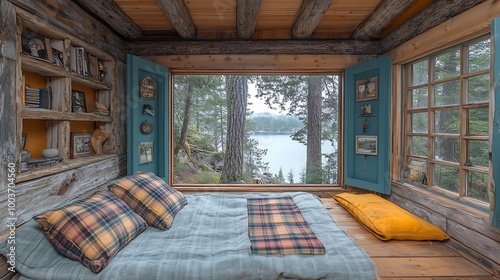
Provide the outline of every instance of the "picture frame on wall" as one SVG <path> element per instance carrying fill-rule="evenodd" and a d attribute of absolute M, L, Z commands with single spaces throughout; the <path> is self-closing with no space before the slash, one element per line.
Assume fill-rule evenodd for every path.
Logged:
<path fill-rule="evenodd" d="M 86 104 L 85 93 L 81 91 L 76 90 L 72 90 L 72 112 L 77 113 L 86 113 L 87 111 Z"/>
<path fill-rule="evenodd" d="M 370 78 L 356 81 L 356 100 L 357 102 L 361 101 L 374 100 L 378 99 L 378 77 L 375 76 Z"/>
<path fill-rule="evenodd" d="M 23 29 L 21 36 L 21 40 L 22 50 L 23 54 L 39 59 L 45 60 L 49 61 L 49 49 L 51 51 L 50 43 L 49 39 L 39 34 L 27 29 Z"/>
<path fill-rule="evenodd" d="M 139 165 L 141 165 L 153 162 L 153 142 L 140 142 L 139 147 Z"/>
<path fill-rule="evenodd" d="M 92 134 L 91 133 L 83 132 L 80 132 L 76 133 L 71 133 L 70 138 L 71 142 L 70 149 L 70 157 L 73 158 L 78 158 L 92 155 L 93 154 L 93 150 L 91 144 L 91 138 Z"/>
<path fill-rule="evenodd" d="M 376 136 L 371 136 L 360 135 L 356 136 L 356 154 L 377 156 L 378 152 L 378 137 Z"/>

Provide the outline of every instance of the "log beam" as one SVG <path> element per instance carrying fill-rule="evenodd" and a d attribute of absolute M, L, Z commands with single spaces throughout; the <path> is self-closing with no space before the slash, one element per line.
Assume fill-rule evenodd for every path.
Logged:
<path fill-rule="evenodd" d="M 377 7 L 371 15 L 360 25 L 355 29 L 352 35 L 352 39 L 368 40 L 385 28 L 390 23 L 391 19 L 401 13 L 414 0 L 383 0 Z"/>
<path fill-rule="evenodd" d="M 18 158 L 18 146 L 15 135 L 18 131 L 16 129 L 16 96 L 17 92 L 16 85 L 18 51 L 17 48 L 18 41 L 17 36 L 16 15 L 14 6 L 6 0 L 0 0 L 0 78 L 0 87 L 1 91 L 0 98 L 0 123 L 3 133 L 0 134 L 0 193 L 5 195 L 5 191 L 9 185 L 8 179 L 16 173 L 15 168 Z"/>
<path fill-rule="evenodd" d="M 292 35 L 292 38 L 299 39 L 304 39 L 310 37 L 313 33 L 329 6 L 332 4 L 333 0 L 304 0 L 299 10 L 291 31 Z"/>
<path fill-rule="evenodd" d="M 262 0 L 237 0 L 236 10 L 237 30 L 238 37 L 244 39 L 248 39 L 252 38 L 256 24 L 256 21 Z"/>
<path fill-rule="evenodd" d="M 110 0 L 73 0 L 83 8 L 92 14 L 101 19 L 101 21 L 106 23 L 110 26 L 117 32 L 126 38 L 137 38 L 141 37 L 142 33 L 141 29 L 128 17 L 114 1 Z"/>
<path fill-rule="evenodd" d="M 196 39 L 197 31 L 189 11 L 185 4 L 183 0 L 156 0 L 157 3 L 167 17 L 175 28 L 178 33 L 182 38 L 187 39 Z"/>
<path fill-rule="evenodd" d="M 379 42 L 369 42 L 353 40 L 257 40 L 241 40 L 237 41 L 140 41 L 128 43 L 128 52 L 137 56 L 187 55 L 237 54 L 341 54 L 364 55 L 374 55 L 380 53 L 380 46 Z"/>
<path fill-rule="evenodd" d="M 463 12 L 468 10 L 477 5 L 485 1 L 486 0 L 442 0 L 434 2 L 421 12 L 406 22 L 397 29 L 382 40 L 382 47 L 381 54 L 391 50 L 407 41 L 428 30 Z"/>

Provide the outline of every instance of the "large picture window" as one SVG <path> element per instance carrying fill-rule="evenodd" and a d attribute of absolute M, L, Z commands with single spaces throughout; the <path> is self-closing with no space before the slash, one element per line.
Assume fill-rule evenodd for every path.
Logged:
<path fill-rule="evenodd" d="M 488 190 L 489 160 L 488 142 L 489 138 L 490 39 L 483 37 L 405 65 L 404 84 L 405 101 L 404 120 L 405 131 L 404 152 L 405 164 L 403 172 L 403 180 L 444 193 L 452 197 L 485 207 L 489 204 Z"/>
<path fill-rule="evenodd" d="M 174 184 L 245 184 L 312 185 L 324 184 L 331 185 L 338 185 L 339 117 L 339 75 L 333 75 L 187 75 L 173 74 L 173 125 L 172 158 L 174 169 Z"/>

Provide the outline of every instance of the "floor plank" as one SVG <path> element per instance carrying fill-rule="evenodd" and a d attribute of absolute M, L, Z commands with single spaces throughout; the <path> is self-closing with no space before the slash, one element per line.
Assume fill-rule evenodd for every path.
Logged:
<path fill-rule="evenodd" d="M 398 279 L 409 280 L 413 279 L 417 280 L 434 279 L 459 279 L 461 280 L 472 279 L 484 280 L 489 279 L 499 280 L 492 276 L 484 270 L 470 261 L 462 257 L 452 249 L 440 242 L 418 241 L 381 241 L 372 234 L 365 228 L 346 210 L 331 198 L 322 198 L 323 203 L 338 225 L 343 228 L 350 237 L 357 242 L 359 246 L 365 250 L 377 266 L 379 278 L 383 280 L 393 280 Z"/>

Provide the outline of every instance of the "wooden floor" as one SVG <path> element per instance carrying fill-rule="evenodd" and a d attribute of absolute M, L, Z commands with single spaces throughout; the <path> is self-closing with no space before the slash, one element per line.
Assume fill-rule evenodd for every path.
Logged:
<path fill-rule="evenodd" d="M 482 279 L 493 279 L 498 280 L 476 265 L 458 254 L 441 242 L 415 241 L 381 241 L 374 236 L 368 231 L 348 212 L 342 207 L 332 198 L 321 198 L 325 206 L 329 211 L 337 224 L 343 228 L 353 240 L 368 253 L 378 269 L 378 275 L 380 279 Z"/>

